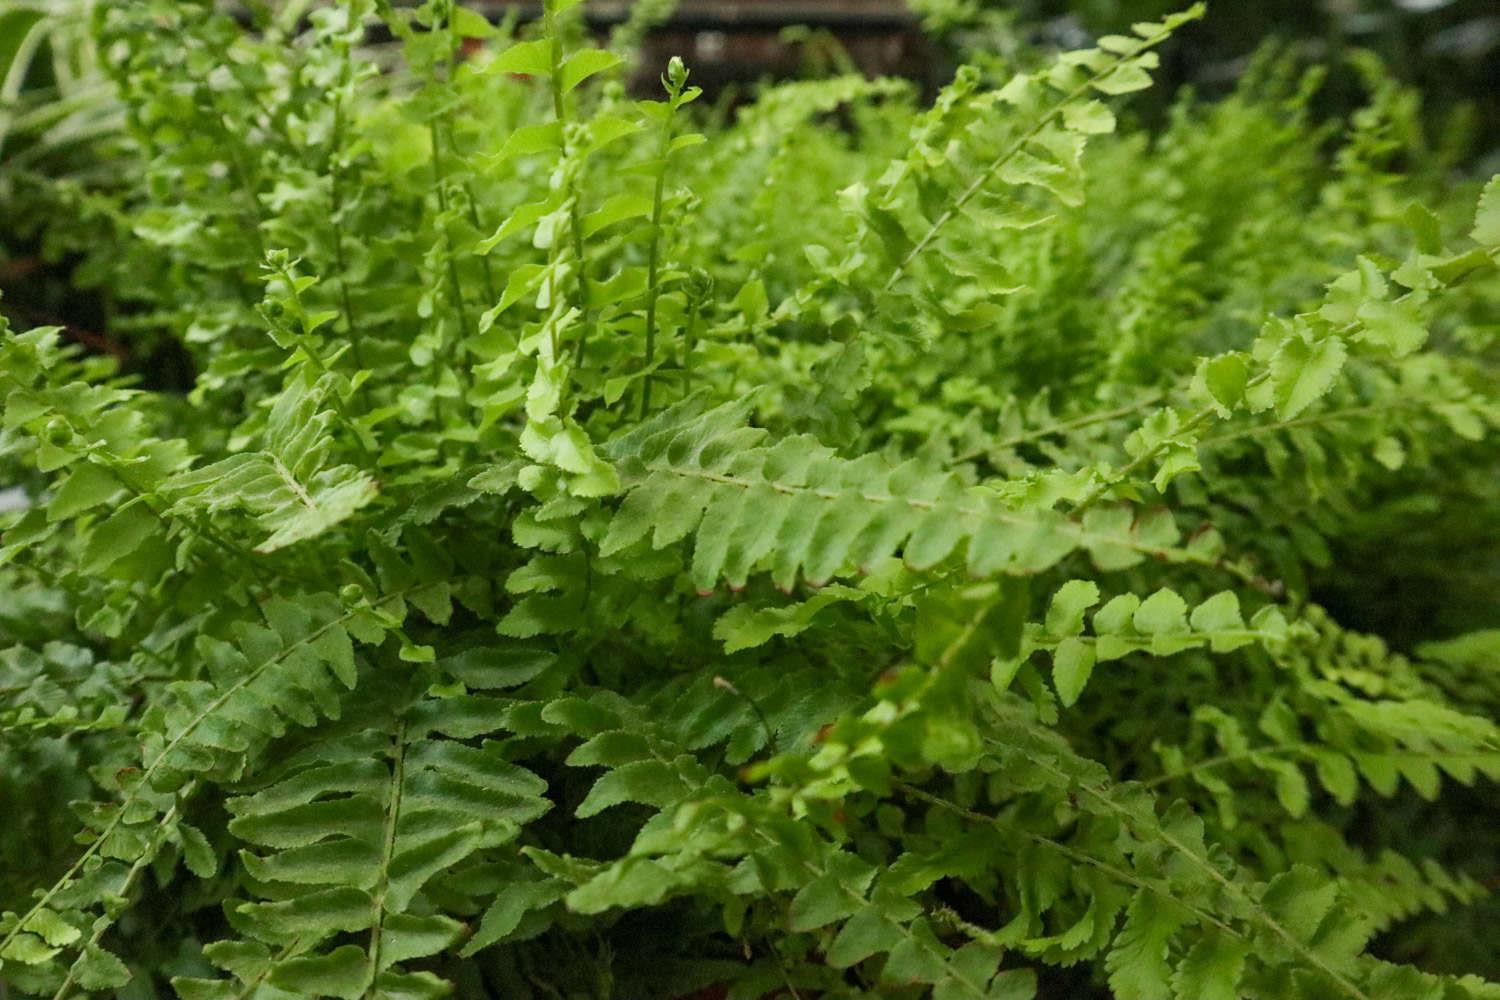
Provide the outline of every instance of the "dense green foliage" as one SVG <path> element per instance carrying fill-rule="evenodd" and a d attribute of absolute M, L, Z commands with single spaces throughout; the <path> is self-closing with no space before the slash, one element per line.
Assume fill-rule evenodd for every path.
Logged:
<path fill-rule="evenodd" d="M 1500 156 L 1500 14 L 1490 0 L 1242 0 L 1214 4 L 1190 37 L 1173 42 L 1159 74 L 1156 95 L 1170 95 L 1178 84 L 1192 85 L 1205 93 L 1222 94 L 1257 47 L 1272 43 L 1331 74 L 1313 103 L 1320 109 L 1348 114 L 1357 105 L 1360 77 L 1369 70 L 1371 54 L 1380 58 L 1380 71 L 1421 88 L 1434 129 L 1473 145 L 1474 152 L 1495 164 Z M 908 0 L 945 44 L 978 58 L 984 50 L 1004 49 L 1020 35 L 1065 44 L 1085 31 L 1099 34 L 1126 31 L 1133 22 L 1158 18 L 1179 7 L 1170 0 Z"/>
<path fill-rule="evenodd" d="M 1497 853 L 1485 817 L 1500 768 L 1497 504 L 1500 182 L 1470 184 L 1424 142 L 1413 95 L 1384 83 L 1349 123 L 1319 124 L 1306 111 L 1318 82 L 1265 59 L 1223 103 L 1180 106 L 1156 136 L 1116 122 L 1122 103 L 1150 83 L 1158 45 L 1200 12 L 1143 24 L 1023 73 L 987 57 L 922 107 L 904 83 L 843 77 L 773 85 L 737 112 L 708 111 L 674 59 L 660 100 L 629 100 L 617 81 L 621 55 L 587 44 L 567 0 L 518 39 L 447 1 L 254 4 L 250 25 L 185 0 L 101 6 L 92 29 L 126 119 L 109 178 L 35 182 L 48 241 L 79 254 L 78 279 L 111 297 L 111 337 L 186 345 L 197 375 L 186 395 L 146 389 L 48 327 L 0 340 L 0 469 L 29 499 L 6 517 L 0 553 L 0 803 L 0 984 L 20 995 L 287 999 L 293 997 L 828 997 L 1457 1000 L 1500 997 L 1462 947 L 1422 947 L 1430 935 L 1466 942 Z M 1378 636 L 1400 581 L 1421 580 L 1425 644 L 1397 652 Z M 365 47 L 377 21 L 396 41 Z"/>

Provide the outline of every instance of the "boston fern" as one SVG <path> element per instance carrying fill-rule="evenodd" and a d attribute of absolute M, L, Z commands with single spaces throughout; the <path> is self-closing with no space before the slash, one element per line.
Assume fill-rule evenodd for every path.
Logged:
<path fill-rule="evenodd" d="M 1500 763 L 1496 586 L 1500 182 L 1471 187 L 1421 131 L 1415 97 L 1371 74 L 1369 106 L 1345 124 L 1310 115 L 1319 79 L 1266 55 L 1219 104 L 1182 103 L 1151 136 L 1118 122 L 1195 8 L 1079 51 L 976 62 L 925 104 L 904 82 L 838 76 L 765 86 L 754 103 L 711 110 L 674 59 L 654 101 L 626 96 L 626 55 L 589 44 L 575 0 L 550 0 L 535 25 L 496 27 L 450 1 L 247 4 L 248 21 L 184 0 L 142 0 L 98 8 L 92 31 L 126 130 L 93 182 L 33 178 L 15 188 L 55 206 L 44 236 L 112 306 L 111 335 L 136 344 L 182 343 L 197 372 L 187 395 L 146 388 L 57 329 L 7 330 L 0 345 L 3 482 L 25 490 L 0 544 L 0 911 L 0 984 L 13 995 L 141 999 L 832 997 L 1453 1000 L 1500 996 L 1479 971 L 1393 962 L 1413 918 L 1462 937 L 1488 871 L 1451 844 L 1487 828 L 1470 805 L 1421 830 L 1392 823 L 1403 802 L 1492 794 Z M 1403 571 L 1468 608 L 1399 652 L 1367 630 Z"/>

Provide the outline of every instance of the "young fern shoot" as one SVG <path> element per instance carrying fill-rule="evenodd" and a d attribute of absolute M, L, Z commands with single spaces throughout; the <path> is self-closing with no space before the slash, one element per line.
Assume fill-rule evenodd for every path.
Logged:
<path fill-rule="evenodd" d="M 665 102 L 646 102 L 641 105 L 643 114 L 657 125 L 658 141 L 649 225 L 648 264 L 645 316 L 644 372 L 642 378 L 640 411 L 642 420 L 649 414 L 657 330 L 657 309 L 661 286 L 659 259 L 663 234 L 667 179 L 671 172 L 673 154 L 683 146 L 700 140 L 701 136 L 690 134 L 679 142 L 675 132 L 678 110 L 701 96 L 701 88 L 686 86 L 688 72 L 681 58 L 673 56 L 661 80 L 668 97 Z"/>

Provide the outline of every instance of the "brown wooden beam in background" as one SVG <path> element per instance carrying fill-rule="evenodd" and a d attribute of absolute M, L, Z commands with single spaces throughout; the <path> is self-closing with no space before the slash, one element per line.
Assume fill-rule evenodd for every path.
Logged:
<path fill-rule="evenodd" d="M 663 29 L 686 28 L 728 30 L 803 25 L 849 31 L 885 31 L 914 29 L 918 21 L 901 0 L 682 0 Z M 625 21 L 633 4 L 630 0 L 591 0 L 585 4 L 583 16 L 590 25 L 608 27 Z M 541 17 L 541 4 L 532 0 L 482 0 L 469 5 L 476 10 L 496 17 L 513 10 L 524 20 Z"/>
<path fill-rule="evenodd" d="M 712 94 L 727 86 L 752 82 L 767 77 L 794 77 L 805 71 L 810 53 L 803 45 L 783 38 L 782 29 L 798 25 L 815 29 L 839 44 L 856 67 L 868 75 L 900 75 L 930 83 L 933 62 L 916 18 L 901 0 L 682 0 L 669 18 L 652 30 L 644 41 L 640 76 L 631 87 L 647 93 L 655 89 L 655 67 L 664 66 L 671 55 L 681 56 L 693 70 L 694 81 Z M 628 19 L 632 0 L 588 0 L 581 15 L 593 30 L 602 33 Z M 470 7 L 496 20 L 511 14 L 524 21 L 541 17 L 541 4 L 535 0 L 469 0 Z"/>

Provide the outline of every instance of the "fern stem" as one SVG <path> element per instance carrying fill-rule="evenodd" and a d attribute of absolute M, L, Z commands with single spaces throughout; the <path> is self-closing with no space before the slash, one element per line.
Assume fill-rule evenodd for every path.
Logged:
<path fill-rule="evenodd" d="M 404 762 L 406 723 L 404 717 L 398 721 L 393 742 L 392 774 L 382 846 L 379 880 L 372 894 L 373 919 L 368 952 L 367 987 L 372 989 L 380 966 L 385 898 L 389 887 L 389 873 L 394 853 L 397 828 L 402 802 L 404 783 Z"/>
<path fill-rule="evenodd" d="M 1106 411 L 1087 414 L 1073 419 L 1053 423 L 1004 438 L 980 449 L 976 449 L 958 456 L 952 461 L 959 463 L 976 460 L 996 450 L 1008 448 L 1042 438 L 1069 432 L 1138 413 L 1162 401 L 1168 394 L 1164 391 L 1157 391 L 1136 402 Z"/>
<path fill-rule="evenodd" d="M 233 1000 L 248 1000 L 256 994 L 260 988 L 286 959 L 297 953 L 302 944 L 302 938 L 297 938 L 280 948 L 273 959 L 265 964 L 261 971 L 253 977 L 242 980 L 239 991 L 233 995 Z"/>
<path fill-rule="evenodd" d="M 577 186 L 571 177 L 566 181 L 567 189 L 564 196 L 568 203 L 570 237 L 577 270 L 576 279 L 577 293 L 582 319 L 574 360 L 575 369 L 582 369 L 594 321 L 590 298 L 590 289 Z M 553 3 L 549 1 L 543 4 L 545 36 L 551 40 L 549 80 L 553 104 L 554 119 L 559 123 L 562 143 L 561 158 L 565 163 L 572 154 L 567 133 L 567 108 L 561 81 L 562 59 L 562 39 L 557 27 L 556 15 Z"/>
<path fill-rule="evenodd" d="M 1200 772 L 1223 766 L 1270 755 L 1313 755 L 1317 747 L 1307 743 L 1288 743 L 1255 748 L 1241 753 L 1221 754 L 1203 759 L 1180 771 L 1160 775 L 1140 782 L 1141 786 L 1148 789 L 1156 788 L 1179 779 L 1186 780 Z M 1443 752 L 1443 761 L 1468 760 L 1479 762 L 1493 760 L 1494 752 L 1448 750 Z M 1409 758 L 1415 761 L 1431 760 L 1431 756 L 1408 750 L 1396 749 L 1382 750 L 1382 755 L 1389 758 Z"/>
<path fill-rule="evenodd" d="M 344 95 L 351 82 L 353 64 L 348 43 L 341 45 L 342 61 L 339 80 L 333 103 L 333 118 L 328 165 L 330 182 L 329 199 L 329 216 L 339 285 L 341 306 L 352 357 L 357 367 L 362 370 L 366 367 L 363 345 L 363 336 L 355 317 L 349 287 L 348 267 L 344 244 L 342 169 L 341 158 L 345 126 Z"/>
<path fill-rule="evenodd" d="M 652 367 L 655 355 L 655 342 L 659 288 L 659 254 L 666 174 L 668 170 L 672 137 L 673 109 L 669 103 L 660 133 L 657 170 L 654 187 L 652 209 L 650 219 L 651 233 L 648 251 L 648 266 L 645 329 L 645 372 L 642 383 L 640 416 L 643 420 L 649 414 L 652 384 Z"/>
<path fill-rule="evenodd" d="M 333 373 L 300 323 L 295 326 L 284 326 L 307 361 L 320 376 L 331 376 Z M 373 461 L 373 455 L 363 439 L 363 434 L 350 417 L 335 384 L 328 395 L 335 417 L 352 435 L 361 455 L 368 461 Z M 267 269 L 273 269 L 290 291 L 294 301 L 300 310 L 302 305 L 293 267 L 294 263 L 267 264 Z"/>
<path fill-rule="evenodd" d="M 712 682 L 715 687 L 725 691 L 741 699 L 748 704 L 757 718 L 767 738 L 767 744 L 773 755 L 779 752 L 776 734 L 767 717 L 757 700 L 744 693 L 735 685 L 725 677 L 716 675 Z"/>
<path fill-rule="evenodd" d="M 691 394 L 694 371 L 692 361 L 696 344 L 701 304 L 695 296 L 689 306 L 687 318 L 683 333 L 682 360 L 684 396 Z"/>
<path fill-rule="evenodd" d="M 359 369 L 365 369 L 366 363 L 363 348 L 363 335 L 356 321 L 349 288 L 348 267 L 344 245 L 345 237 L 342 219 L 343 206 L 342 195 L 342 171 L 340 160 L 344 122 L 342 93 L 334 102 L 334 119 L 329 166 L 330 172 L 330 218 L 342 309 L 346 328 L 349 338 L 352 357 Z"/>
<path fill-rule="evenodd" d="M 1243 934 L 1215 915 L 1194 905 L 1185 903 L 1149 880 L 1060 842 L 1021 827 L 1004 822 L 1000 818 L 969 809 L 906 782 L 894 781 L 891 786 L 917 799 L 978 824 L 990 826 L 1010 836 L 1020 836 L 1043 848 L 1051 850 L 1073 862 L 1095 868 L 1122 883 L 1153 894 L 1191 911 L 1197 919 L 1233 937 L 1244 938 Z"/>
<path fill-rule="evenodd" d="M 1301 426 L 1313 426 L 1370 414 L 1387 413 L 1395 409 L 1415 409 L 1428 404 L 1446 402 L 1445 398 L 1426 397 L 1422 398 L 1404 398 L 1377 405 L 1363 405 L 1334 410 L 1286 421 L 1247 426 L 1204 437 L 1199 442 L 1199 447 L 1210 447 L 1241 438 L 1255 436 Z M 1167 394 L 1159 391 L 1134 404 L 1053 424 L 1010 436 L 985 447 L 961 454 L 953 459 L 954 464 L 980 459 L 992 451 L 1011 447 L 1044 437 L 1064 433 L 1138 413 L 1162 401 Z"/>
<path fill-rule="evenodd" d="M 1378 405 L 1363 405 L 1331 410 L 1289 420 L 1237 428 L 1203 438 L 1199 443 L 1200 448 L 1226 443 L 1235 440 L 1302 426 L 1314 426 L 1365 415 L 1390 412 L 1394 410 L 1415 409 L 1430 404 L 1450 401 L 1444 398 L 1419 397 L 1395 399 Z"/>
<path fill-rule="evenodd" d="M 362 456 L 368 461 L 373 461 L 374 456 L 369 447 L 364 441 L 363 434 L 350 417 L 335 385 L 328 394 L 328 399 L 332 407 L 335 418 L 352 436 Z M 326 376 L 332 374 L 326 362 L 319 356 L 314 346 L 308 343 L 306 335 L 299 333 L 295 336 L 299 347 L 309 362 L 320 375 Z"/>
<path fill-rule="evenodd" d="M 582 369 L 586 358 L 586 348 L 594 327 L 593 309 L 590 303 L 591 292 L 586 263 L 585 246 L 583 239 L 576 191 L 572 196 L 572 206 L 570 210 L 570 225 L 574 254 L 577 261 L 577 294 L 579 298 L 582 322 L 575 355 L 575 368 Z"/>
<path fill-rule="evenodd" d="M 241 562 L 260 582 L 267 583 L 270 579 L 260 562 L 251 552 L 223 535 L 207 521 L 206 516 L 198 515 L 176 519 L 170 518 L 164 509 L 158 508 L 152 501 L 155 493 L 136 481 L 127 470 L 128 464 L 104 448 L 91 448 L 90 455 L 98 458 L 97 464 L 105 470 L 128 491 L 132 493 L 168 528 L 176 520 L 186 525 L 201 537 Z"/>
<path fill-rule="evenodd" d="M 1072 508 L 1072 515 L 1078 516 L 1101 500 L 1117 485 L 1154 460 L 1168 442 L 1163 440 L 1151 446 L 1110 476 L 1101 478 L 1100 483 Z M 1209 422 L 1218 415 L 1218 406 L 1212 405 L 1201 409 L 1177 429 L 1179 433 L 1187 433 Z M 1268 368 L 1247 381 L 1245 391 L 1258 386 L 1270 379 L 1271 373 Z"/>
<path fill-rule="evenodd" d="M 467 313 L 462 285 L 453 251 L 452 241 L 445 223 L 439 236 L 445 245 L 445 258 L 446 270 L 453 297 L 453 305 L 458 325 L 457 336 L 450 348 L 449 360 L 457 375 L 463 380 L 466 376 L 458 362 L 460 354 L 459 344 L 470 328 Z M 440 213 L 446 220 L 449 208 L 446 186 L 446 171 L 444 165 L 441 136 L 441 130 L 436 121 L 429 121 L 429 130 L 433 151 L 434 185 Z"/>
<path fill-rule="evenodd" d="M 264 260 L 268 249 L 261 228 L 261 218 L 259 210 L 259 199 L 250 175 L 248 167 L 243 163 L 243 155 L 235 136 L 225 143 L 229 150 L 229 165 L 237 183 L 250 206 L 241 212 L 241 220 L 245 231 L 253 234 L 258 260 Z"/>
<path fill-rule="evenodd" d="M 1162 774 L 1150 779 L 1140 781 L 1141 788 L 1154 789 L 1178 780 L 1188 780 L 1200 772 L 1209 770 L 1226 764 L 1268 755 L 1281 756 L 1308 752 L 1308 745 L 1304 743 L 1295 743 L 1256 748 L 1242 753 L 1222 754 L 1200 760 L 1184 770 Z"/>
<path fill-rule="evenodd" d="M 947 979 L 962 986 L 966 993 L 980 1000 L 985 1000 L 991 995 L 982 983 L 977 982 L 973 977 L 946 961 L 946 956 L 935 950 L 928 939 L 913 934 L 908 924 L 893 918 L 881 908 L 841 881 L 835 881 L 839 891 L 849 898 L 858 910 L 872 911 L 910 946 L 926 954 L 929 959 L 945 967 Z M 798 858 L 799 864 L 815 878 L 821 878 L 829 874 L 828 870 L 804 858 Z M 757 826 L 754 832 L 778 849 L 784 849 L 785 845 Z"/>
<path fill-rule="evenodd" d="M 1081 515 L 1105 497 L 1114 486 L 1125 481 L 1137 471 L 1155 459 L 1162 449 L 1165 443 L 1158 443 L 1144 451 L 1110 476 L 1101 477 L 1101 482 L 1073 507 L 1071 513 L 1075 516 Z M 1207 407 L 1197 413 L 1178 428 L 1178 433 L 1187 433 L 1209 422 L 1216 414 L 1215 408 Z"/>
<path fill-rule="evenodd" d="M 793 1000 L 804 1000 L 802 995 L 793 984 L 788 966 L 773 942 L 768 948 L 775 962 L 784 985 Z"/>
<path fill-rule="evenodd" d="M 499 294 L 495 286 L 492 268 L 487 254 L 479 254 L 485 292 L 488 302 L 493 306 L 499 299 Z M 467 179 L 460 183 L 466 198 L 470 221 L 476 231 L 481 233 L 486 231 L 479 214 L 477 202 L 472 186 Z"/>
<path fill-rule="evenodd" d="M 428 121 L 431 144 L 435 191 L 442 220 L 439 235 L 444 245 L 446 269 L 453 296 L 453 305 L 458 325 L 457 335 L 449 348 L 449 364 L 462 385 L 468 386 L 468 376 L 462 364 L 462 341 L 470 329 L 462 284 L 457 267 L 452 238 L 448 228 L 449 201 L 447 191 L 447 175 L 443 156 L 442 127 L 440 116 L 435 114 Z M 447 37 L 444 85 L 451 86 L 454 69 L 454 55 L 457 43 L 454 35 L 452 1 L 448 1 L 445 22 Z M 442 372 L 441 368 L 436 368 L 435 375 L 440 381 Z"/>

